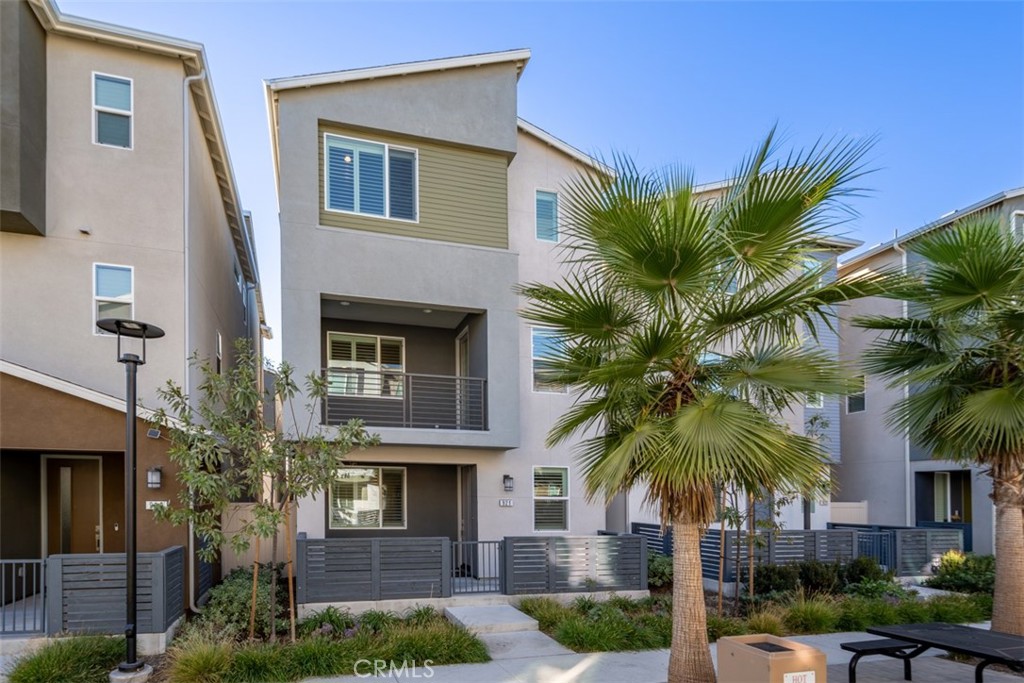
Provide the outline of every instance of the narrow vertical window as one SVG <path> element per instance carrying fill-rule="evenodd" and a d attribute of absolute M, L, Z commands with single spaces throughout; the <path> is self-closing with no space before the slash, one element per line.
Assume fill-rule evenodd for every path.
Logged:
<path fill-rule="evenodd" d="M 566 387 L 551 381 L 546 365 L 547 361 L 555 356 L 560 349 L 562 342 L 553 330 L 542 328 L 531 328 L 531 350 L 533 381 L 533 390 L 539 392 L 566 393 Z"/>
<path fill-rule="evenodd" d="M 131 79 L 99 74 L 94 74 L 93 93 L 95 143 L 103 145 L 132 149 L 132 134 L 133 100 Z"/>
<path fill-rule="evenodd" d="M 568 487 L 568 467 L 535 467 L 533 472 L 534 500 L 534 531 L 568 531 L 568 504 L 569 500 Z"/>
<path fill-rule="evenodd" d="M 857 386 L 852 393 L 847 396 L 847 413 L 855 413 L 862 412 L 866 409 L 865 380 L 865 376 L 861 375 L 855 378 L 855 380 Z"/>
<path fill-rule="evenodd" d="M 220 334 L 219 330 L 216 334 L 216 346 L 215 369 L 218 375 L 222 374 L 223 367 L 222 363 L 223 353 L 221 332 Z"/>
<path fill-rule="evenodd" d="M 822 409 L 824 406 L 823 395 L 819 392 L 809 392 L 806 394 L 805 405 L 807 408 L 818 409 Z"/>
<path fill-rule="evenodd" d="M 134 315 L 133 269 L 129 266 L 94 264 L 94 322 L 106 318 L 125 319 L 132 320 Z"/>
<path fill-rule="evenodd" d="M 536 196 L 536 238 L 542 241 L 557 242 L 559 238 L 558 221 L 558 194 L 553 192 L 537 191 Z"/>

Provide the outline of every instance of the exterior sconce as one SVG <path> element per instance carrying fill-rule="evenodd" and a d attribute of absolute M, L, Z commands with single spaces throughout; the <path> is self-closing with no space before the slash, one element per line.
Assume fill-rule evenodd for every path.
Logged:
<path fill-rule="evenodd" d="M 147 487 L 150 489 L 157 489 L 161 488 L 162 482 L 162 469 L 159 467 L 155 467 L 147 469 Z"/>
<path fill-rule="evenodd" d="M 514 479 L 511 475 L 505 474 L 503 477 L 503 486 L 505 492 L 514 492 Z"/>

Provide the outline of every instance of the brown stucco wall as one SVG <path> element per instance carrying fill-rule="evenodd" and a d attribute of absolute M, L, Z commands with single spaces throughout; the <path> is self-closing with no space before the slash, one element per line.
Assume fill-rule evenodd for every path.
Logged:
<path fill-rule="evenodd" d="M 40 454 L 83 453 L 104 455 L 104 534 L 105 550 L 113 552 L 123 550 L 123 533 L 115 532 L 114 525 L 122 532 L 124 527 L 123 492 L 123 470 L 117 454 L 124 451 L 125 429 L 124 413 L 6 374 L 0 374 L 0 445 L 6 457 L 16 457 L 19 451 L 25 457 L 38 458 Z M 187 529 L 154 521 L 152 512 L 145 510 L 145 500 L 176 500 L 180 489 L 173 466 L 167 456 L 168 440 L 146 438 L 149 425 L 139 418 L 137 448 L 138 548 L 140 552 L 161 550 L 173 545 L 187 546 Z M 163 467 L 162 488 L 152 491 L 146 487 L 146 470 L 154 466 Z"/>

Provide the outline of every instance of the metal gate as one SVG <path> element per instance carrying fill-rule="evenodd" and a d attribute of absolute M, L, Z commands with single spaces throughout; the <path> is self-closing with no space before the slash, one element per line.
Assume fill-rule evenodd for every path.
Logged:
<path fill-rule="evenodd" d="M 501 593 L 502 549 L 503 541 L 451 541 L 452 555 L 452 594 Z"/>

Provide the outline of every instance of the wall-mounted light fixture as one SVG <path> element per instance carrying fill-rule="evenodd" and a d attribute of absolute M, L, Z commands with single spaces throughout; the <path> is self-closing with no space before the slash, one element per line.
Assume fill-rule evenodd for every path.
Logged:
<path fill-rule="evenodd" d="M 150 489 L 157 489 L 161 488 L 162 482 L 162 469 L 159 467 L 152 467 L 147 470 L 147 487 Z"/>
<path fill-rule="evenodd" d="M 511 475 L 505 474 L 503 477 L 503 486 L 505 492 L 514 492 L 514 479 Z"/>

